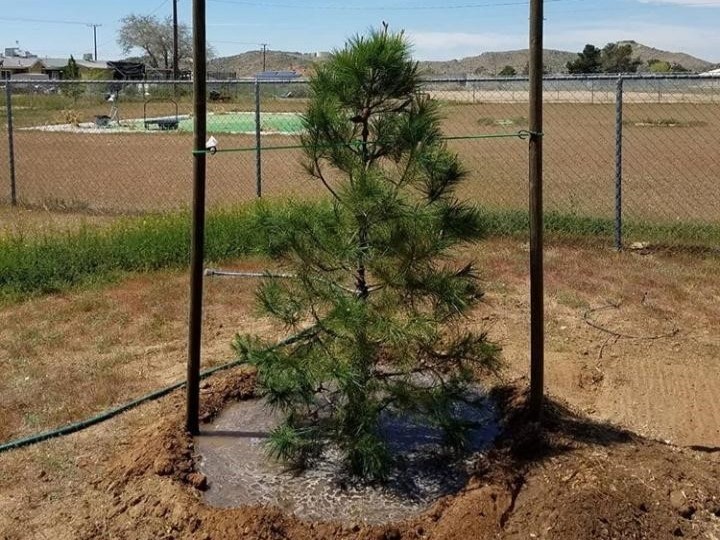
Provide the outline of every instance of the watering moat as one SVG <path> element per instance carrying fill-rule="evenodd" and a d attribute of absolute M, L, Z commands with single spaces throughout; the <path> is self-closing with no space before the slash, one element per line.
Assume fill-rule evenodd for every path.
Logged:
<path fill-rule="evenodd" d="M 228 406 L 213 423 L 204 425 L 199 436 L 195 438 L 195 450 L 198 455 L 199 470 L 207 476 L 210 485 L 203 498 L 209 505 L 219 507 L 235 507 L 245 505 L 264 505 L 273 506 L 306 520 L 334 520 L 376 524 L 401 520 L 422 512 L 439 498 L 457 492 L 466 484 L 474 454 L 488 448 L 500 430 L 497 413 L 489 400 L 485 399 L 483 408 L 462 404 L 457 404 L 456 415 L 479 425 L 470 431 L 467 450 L 463 456 L 451 456 L 440 451 L 442 434 L 440 430 L 414 419 L 388 414 L 383 419 L 381 429 L 397 464 L 388 481 L 382 485 L 365 485 L 356 483 L 343 472 L 337 452 L 329 449 L 313 467 L 300 473 L 290 471 L 266 455 L 264 445 L 267 434 L 278 424 L 278 417 L 272 414 L 260 400 L 243 401 Z"/>

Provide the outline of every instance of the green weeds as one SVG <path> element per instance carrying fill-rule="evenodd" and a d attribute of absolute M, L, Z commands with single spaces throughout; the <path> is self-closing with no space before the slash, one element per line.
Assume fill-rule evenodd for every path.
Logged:
<path fill-rule="evenodd" d="M 14 301 L 37 295 L 64 291 L 75 287 L 105 284 L 133 272 L 142 272 L 186 267 L 189 261 L 190 216 L 186 211 L 177 213 L 128 218 L 106 227 L 86 226 L 78 231 L 37 236 L 10 235 L 0 238 L 0 302 Z M 303 203 L 259 202 L 228 209 L 210 211 L 207 218 L 206 233 L 206 259 L 209 265 L 250 255 L 277 257 L 287 252 L 288 235 L 283 233 L 308 222 L 317 231 L 332 228 L 335 218 L 332 207 L 325 202 Z M 720 226 L 694 223 L 656 224 L 627 221 L 624 229 L 626 242 L 639 241 L 662 244 L 673 238 L 673 246 L 687 246 L 691 249 L 720 246 Z M 545 227 L 549 238 L 607 245 L 612 245 L 614 226 L 612 219 L 582 217 L 550 211 L 545 217 Z M 484 209 L 482 213 L 482 225 L 487 236 L 526 237 L 529 224 L 527 212 Z"/>
<path fill-rule="evenodd" d="M 62 291 L 74 287 L 113 281 L 128 272 L 142 272 L 186 266 L 189 261 L 190 229 L 190 215 L 186 212 L 124 219 L 110 226 L 101 228 L 85 227 L 78 231 L 40 236 L 11 235 L 0 239 L 0 299 L 9 300 Z M 299 217 L 321 223 L 332 216 L 330 206 L 322 204 L 271 204 L 260 203 L 208 213 L 206 229 L 206 257 L 208 261 L 228 260 L 251 254 L 272 256 L 283 252 L 282 235 L 277 234 Z"/>

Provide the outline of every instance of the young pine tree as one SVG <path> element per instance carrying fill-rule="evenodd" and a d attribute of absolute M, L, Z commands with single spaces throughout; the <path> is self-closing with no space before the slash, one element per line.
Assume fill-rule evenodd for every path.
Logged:
<path fill-rule="evenodd" d="M 63 70 L 63 77 L 67 82 L 61 86 L 63 93 L 72 98 L 74 103 L 76 103 L 79 97 L 83 92 L 83 86 L 75 81 L 81 78 L 79 66 L 73 56 L 71 55 L 66 66 Z"/>
<path fill-rule="evenodd" d="M 441 139 L 439 106 L 423 93 L 417 64 L 411 60 L 410 47 L 404 36 L 385 30 L 354 38 L 317 68 L 310 81 L 311 97 L 305 117 L 303 142 L 307 171 L 330 195 L 336 220 L 329 228 L 304 217 L 278 233 L 290 247 L 286 262 L 297 277 L 291 280 L 265 279 L 257 293 L 262 310 L 294 330 L 305 329 L 291 345 L 272 348 L 252 337 L 238 337 L 234 345 L 240 356 L 258 369 L 258 384 L 268 404 L 283 414 L 283 423 L 272 432 L 268 445 L 271 456 L 304 467 L 329 444 L 340 450 L 351 474 L 366 478 L 383 478 L 392 462 L 380 429 L 383 414 L 407 414 L 424 418 L 443 430 L 448 446 L 461 447 L 469 424 L 453 415 L 453 407 L 464 398 L 478 373 L 497 368 L 497 348 L 482 335 L 463 330 L 463 318 L 481 297 L 474 266 L 452 264 L 457 247 L 479 240 L 481 231 L 479 211 L 459 201 L 454 192 L 465 176 L 457 156 L 448 150 Z"/>

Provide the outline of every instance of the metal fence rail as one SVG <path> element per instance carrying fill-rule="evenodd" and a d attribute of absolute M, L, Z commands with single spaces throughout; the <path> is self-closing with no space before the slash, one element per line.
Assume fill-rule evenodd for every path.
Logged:
<path fill-rule="evenodd" d="M 716 182 L 720 163 L 720 79 L 690 75 L 550 77 L 545 80 L 546 205 L 549 233 L 621 243 L 648 241 L 672 245 L 717 246 L 720 238 L 720 183 Z M 84 212 L 125 214 L 164 211 L 188 206 L 191 192 L 191 83 L 187 81 L 12 81 L 6 81 L 1 95 L 0 198 L 3 203 Z M 300 139 L 308 89 L 306 81 L 260 81 L 246 80 L 208 81 L 209 110 L 208 133 L 217 138 L 220 150 L 237 149 L 210 157 L 208 164 L 208 200 L 210 205 L 235 204 L 257 198 L 313 198 L 323 194 L 303 170 Z M 461 195 L 474 200 L 491 214 L 521 222 L 527 207 L 527 145 L 508 137 L 488 138 L 492 135 L 511 135 L 527 129 L 528 83 L 524 78 L 466 78 L 428 79 L 424 92 L 441 102 L 448 146 L 460 154 L 472 180 Z"/>

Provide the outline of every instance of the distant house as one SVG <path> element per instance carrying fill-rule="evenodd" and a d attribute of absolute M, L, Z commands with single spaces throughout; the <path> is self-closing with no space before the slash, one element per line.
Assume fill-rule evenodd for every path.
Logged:
<path fill-rule="evenodd" d="M 9 79 L 12 77 L 22 74 L 43 74 L 43 66 L 40 59 L 36 57 L 11 57 L 6 56 L 0 59 L 0 79 Z"/>
<path fill-rule="evenodd" d="M 713 69 L 715 70 L 708 71 L 700 74 L 699 76 L 704 77 L 720 77 L 720 69 Z"/>
<path fill-rule="evenodd" d="M 11 48 L 5 50 L 5 56 L 0 56 L 0 79 L 21 78 L 27 78 L 49 80 L 62 80 L 70 58 L 41 58 L 26 51 Z M 134 62 L 116 62 L 96 61 L 86 58 L 75 60 L 78 67 L 81 79 L 94 80 L 140 80 L 144 78 L 145 72 L 145 67 L 142 63 Z"/>
<path fill-rule="evenodd" d="M 80 79 L 108 79 L 112 78 L 112 70 L 106 61 L 93 61 L 76 59 L 76 63 L 79 69 Z M 41 58 L 40 61 L 43 67 L 42 72 L 48 75 L 49 78 L 53 80 L 64 78 L 64 72 L 68 64 L 69 58 Z"/>

